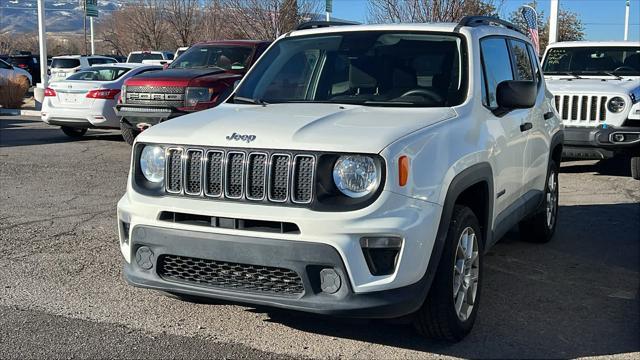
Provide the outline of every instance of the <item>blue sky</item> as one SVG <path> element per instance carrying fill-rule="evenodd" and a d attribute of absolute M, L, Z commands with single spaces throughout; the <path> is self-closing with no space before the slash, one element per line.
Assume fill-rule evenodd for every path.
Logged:
<path fill-rule="evenodd" d="M 578 13 L 581 17 L 584 25 L 587 40 L 622 40 L 624 33 L 625 0 L 560 0 L 560 7 Z M 368 0 L 334 0 L 333 9 L 333 15 L 339 18 L 353 20 L 366 23 Z M 640 0 L 630 0 L 631 6 L 629 36 L 630 40 L 640 40 Z M 505 0 L 501 10 L 500 18 L 508 18 L 510 13 L 529 1 L 517 0 Z M 538 8 L 548 15 L 550 6 L 548 0 L 538 0 Z M 501 0 L 495 0 L 496 4 Z"/>

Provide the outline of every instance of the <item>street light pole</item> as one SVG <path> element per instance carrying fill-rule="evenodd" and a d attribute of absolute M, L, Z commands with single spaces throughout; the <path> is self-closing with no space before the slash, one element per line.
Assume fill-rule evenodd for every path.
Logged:
<path fill-rule="evenodd" d="M 549 39 L 548 43 L 551 44 L 558 41 L 558 24 L 559 0 L 551 0 L 550 5 L 549 28 Z"/>
<path fill-rule="evenodd" d="M 92 17 L 90 17 L 90 32 L 91 50 L 91 55 L 94 55 L 95 53 L 94 34 L 94 18 Z"/>
<path fill-rule="evenodd" d="M 46 88 L 48 86 L 47 55 L 46 37 L 45 22 L 44 18 L 45 14 L 45 0 L 38 0 L 37 4 L 38 6 L 38 25 L 39 43 L 40 65 L 40 71 L 42 88 Z"/>
<path fill-rule="evenodd" d="M 628 39 L 629 24 L 630 8 L 630 1 L 628 0 L 626 2 L 625 19 L 624 36 L 624 40 L 627 41 Z"/>

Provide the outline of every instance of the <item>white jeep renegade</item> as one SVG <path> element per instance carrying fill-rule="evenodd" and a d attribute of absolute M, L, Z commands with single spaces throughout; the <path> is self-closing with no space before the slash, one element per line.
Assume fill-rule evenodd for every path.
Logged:
<path fill-rule="evenodd" d="M 633 178 L 640 180 L 640 42 L 623 41 L 597 42 L 561 42 L 552 44 L 548 47 L 543 60 L 543 68 L 546 81 L 555 99 L 554 104 L 565 126 L 565 145 L 563 151 L 565 157 L 583 159 L 603 159 L 612 157 L 618 154 L 628 154 L 631 158 L 631 173 Z"/>
<path fill-rule="evenodd" d="M 133 285 L 185 296 L 200 296 L 340 316 L 390 318 L 412 314 L 418 331 L 428 336 L 458 340 L 470 331 L 478 310 L 484 252 L 514 226 L 520 224 L 523 235 L 536 242 L 548 242 L 555 230 L 558 205 L 558 167 L 561 159 L 563 132 L 530 42 L 510 24 L 493 18 L 469 17 L 457 24 L 413 24 L 330 26 L 320 23 L 282 35 L 264 55 L 220 107 L 186 116 L 179 122 L 166 122 L 140 134 L 134 146 L 127 192 L 118 204 L 119 233 L 126 280 Z"/>

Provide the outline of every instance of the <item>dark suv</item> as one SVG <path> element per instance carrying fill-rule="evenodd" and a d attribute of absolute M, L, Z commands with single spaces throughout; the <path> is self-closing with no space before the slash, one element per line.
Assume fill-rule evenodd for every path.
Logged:
<path fill-rule="evenodd" d="M 13 65 L 19 68 L 23 69 L 27 71 L 31 74 L 32 78 L 32 83 L 35 84 L 41 82 L 41 78 L 39 66 L 39 62 L 38 55 L 12 55 L 8 57 L 7 61 Z"/>

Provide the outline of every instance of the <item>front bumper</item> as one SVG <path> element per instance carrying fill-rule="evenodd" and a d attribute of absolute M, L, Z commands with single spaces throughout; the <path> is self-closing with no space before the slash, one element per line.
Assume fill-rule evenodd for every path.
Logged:
<path fill-rule="evenodd" d="M 144 258 L 140 256 L 130 263 L 125 263 L 124 270 L 126 281 L 135 286 L 165 291 L 289 309 L 338 316 L 388 318 L 402 316 L 416 311 L 422 304 L 424 297 L 420 295 L 424 287 L 421 282 L 397 289 L 360 294 L 356 294 L 347 280 L 347 270 L 338 252 L 332 247 L 325 244 L 257 238 L 244 236 L 216 235 L 199 232 L 143 226 L 132 229 L 132 238 L 137 239 L 133 247 L 134 254 L 140 247 L 145 247 Z M 193 281 L 177 280 L 162 274 L 160 259 L 167 255 L 175 255 L 189 258 L 196 255 L 200 258 L 235 264 L 255 264 L 292 270 L 298 274 L 304 287 L 303 294 L 282 295 L 243 291 L 223 286 L 205 286 Z M 332 269 L 339 275 L 338 288 L 333 294 L 321 290 L 321 273 L 322 269 Z M 149 269 L 144 269 L 150 259 L 154 266 Z"/>
<path fill-rule="evenodd" d="M 134 192 L 130 189 L 118 204 L 121 251 L 125 260 L 125 272 L 129 282 L 138 286 L 168 291 L 320 313 L 364 317 L 395 317 L 413 312 L 423 302 L 430 275 L 427 271 L 439 224 L 442 206 L 384 190 L 375 203 L 363 209 L 346 212 L 316 212 L 303 208 L 218 201 L 214 202 L 201 199 L 145 196 Z M 282 267 L 293 270 L 304 280 L 304 296 L 294 298 L 250 292 L 244 292 L 167 280 L 158 275 L 157 270 L 147 271 L 140 268 L 136 257 L 139 246 L 147 246 L 154 254 L 155 262 L 163 253 L 201 259 L 253 265 Z M 162 211 L 170 211 L 232 218 L 292 222 L 300 228 L 299 234 L 287 234 L 208 227 L 162 221 L 159 216 Z M 360 237 L 376 235 L 400 237 L 403 241 L 394 272 L 388 275 L 372 276 L 360 245 Z M 341 276 L 342 289 L 335 294 L 327 294 L 317 289 L 318 272 L 323 266 L 333 269 Z"/>
<path fill-rule="evenodd" d="M 595 128 L 589 127 L 579 127 L 565 126 L 564 131 L 565 136 L 564 141 L 563 156 L 569 158 L 601 159 L 613 157 L 616 153 L 623 152 L 636 152 L 640 150 L 640 128 L 634 127 L 617 127 L 602 125 Z M 616 141 L 617 135 L 623 135 L 624 141 Z"/>
<path fill-rule="evenodd" d="M 188 112 L 173 108 L 145 105 L 140 105 L 118 104 L 115 108 L 116 115 L 124 125 L 133 128 L 137 128 L 139 124 L 147 124 L 150 126 L 156 125 L 167 120 L 187 114 Z"/>

